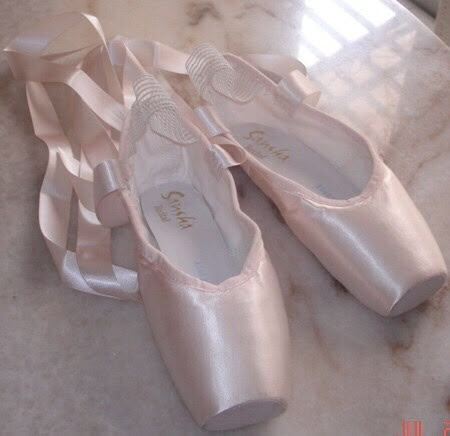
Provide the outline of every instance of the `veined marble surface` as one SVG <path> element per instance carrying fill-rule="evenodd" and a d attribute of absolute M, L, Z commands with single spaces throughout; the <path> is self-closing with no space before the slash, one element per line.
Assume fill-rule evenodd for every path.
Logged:
<path fill-rule="evenodd" d="M 97 15 L 109 35 L 120 33 L 129 37 L 152 38 L 185 49 L 207 40 L 226 51 L 284 53 L 297 56 L 307 64 L 311 77 L 323 91 L 320 108 L 346 120 L 369 137 L 402 181 L 430 225 L 449 263 L 450 259 L 450 50 L 411 14 L 393 0 L 249 0 L 207 1 L 167 0 L 163 1 L 107 0 L 1 0 L 0 5 L 0 41 L 2 46 L 32 19 L 75 9 Z M 38 194 L 47 158 L 45 147 L 33 134 L 22 83 L 14 82 L 3 58 L 0 62 L 0 130 L 2 143 L 0 165 L 0 272 L 3 286 L 0 292 L 0 434 L 7 436 L 71 435 L 202 435 L 179 399 L 157 352 L 141 305 L 91 296 L 70 290 L 61 284 L 39 231 L 37 218 Z M 444 419 L 450 419 L 450 295 L 444 290 L 419 308 L 396 319 L 384 319 L 363 307 L 325 271 L 311 253 L 293 236 L 274 207 L 240 170 L 234 172 L 243 209 L 261 226 L 267 248 L 279 273 L 290 320 L 293 352 L 292 379 L 293 390 L 288 412 L 271 422 L 237 431 L 236 435 L 310 436 L 334 435 L 395 436 L 401 434 L 402 420 L 423 420 L 423 436 L 442 435 Z"/>

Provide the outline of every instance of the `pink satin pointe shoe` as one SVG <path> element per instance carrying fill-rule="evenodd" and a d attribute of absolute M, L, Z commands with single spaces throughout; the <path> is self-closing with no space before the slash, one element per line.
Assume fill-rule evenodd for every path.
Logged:
<path fill-rule="evenodd" d="M 161 45 L 147 41 L 129 41 L 119 37 L 107 43 L 96 18 L 86 14 L 71 13 L 48 19 L 16 38 L 4 51 L 15 77 L 26 81 L 27 96 L 35 132 L 49 147 L 49 161 L 40 195 L 39 222 L 49 249 L 64 283 L 72 288 L 98 295 L 143 302 L 158 347 L 180 396 L 198 424 L 207 430 L 229 430 L 271 419 L 284 411 L 287 403 L 289 348 L 287 319 L 276 273 L 264 248 L 259 227 L 239 209 L 235 185 L 227 167 L 241 163 L 244 153 L 237 149 L 233 159 L 228 151 L 211 143 L 191 122 L 195 114 L 174 94 L 170 95 L 153 76 L 148 75 L 138 59 L 145 61 L 160 52 Z M 130 253 L 123 255 L 127 262 L 114 262 L 111 228 L 131 222 L 136 242 L 137 271 L 128 268 Z M 45 52 L 58 36 L 83 23 L 95 31 L 96 40 L 87 46 L 50 53 Z M 70 107 L 71 141 L 66 135 L 44 83 L 67 88 L 57 97 L 66 97 L 63 108 Z M 67 247 L 72 193 L 78 196 L 77 242 L 74 252 Z M 68 63 L 66 58 L 88 51 L 77 63 Z M 73 141 L 81 147 L 72 149 Z"/>
<path fill-rule="evenodd" d="M 222 55 L 212 46 L 204 45 L 195 49 L 186 64 L 187 71 L 200 94 L 209 104 L 196 110 L 199 119 L 214 143 L 239 144 L 246 152 L 246 159 L 242 166 L 255 183 L 274 201 L 293 232 L 315 255 L 330 273 L 366 306 L 385 316 L 394 316 L 414 308 L 444 286 L 447 279 L 447 271 L 442 255 L 426 222 L 395 175 L 383 162 L 366 139 L 345 124 L 313 107 L 318 100 L 319 94 L 307 79 L 303 65 L 291 71 L 292 65 L 276 64 L 267 58 L 260 71 L 242 58 L 229 54 Z M 273 66 L 278 68 L 277 75 L 270 72 Z"/>
<path fill-rule="evenodd" d="M 286 315 L 276 274 L 264 249 L 259 229 L 239 208 L 234 180 L 226 167 L 236 164 L 225 151 L 211 144 L 187 119 L 183 119 L 175 104 L 152 76 L 143 76 L 135 85 L 137 98 L 123 133 L 120 147 L 122 172 L 127 181 L 123 194 L 139 243 L 139 279 L 142 297 L 155 339 L 180 395 L 200 426 L 210 430 L 228 430 L 267 420 L 281 413 L 286 407 L 289 341 Z"/>

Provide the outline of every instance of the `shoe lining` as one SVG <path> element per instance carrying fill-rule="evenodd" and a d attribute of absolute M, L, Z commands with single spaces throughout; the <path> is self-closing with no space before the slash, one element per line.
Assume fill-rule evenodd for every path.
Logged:
<path fill-rule="evenodd" d="M 189 121 L 192 111 L 185 109 L 181 111 L 163 86 L 150 74 L 136 81 L 134 88 L 137 98 L 132 108 L 128 134 L 130 143 L 128 158 L 128 165 L 133 176 L 130 185 L 135 197 L 139 199 L 142 219 L 147 224 L 149 242 L 161 251 L 173 266 L 187 274 L 213 284 L 218 284 L 241 273 L 256 236 L 256 227 L 237 207 L 236 192 L 232 192 L 231 177 L 214 159 L 209 145 Z"/>
<path fill-rule="evenodd" d="M 231 131 L 236 140 L 250 153 L 271 170 L 297 182 L 310 190 L 327 198 L 334 199 L 347 199 L 360 194 L 360 189 L 336 166 L 317 152 L 303 143 L 299 138 L 284 132 L 279 129 L 255 123 L 245 123 L 232 126 Z"/>
<path fill-rule="evenodd" d="M 370 148 L 364 138 L 333 118 L 306 105 L 300 105 L 294 110 L 283 105 L 283 99 L 279 96 L 276 84 L 264 77 L 251 66 L 231 55 L 225 55 L 224 60 L 229 62 L 235 75 L 234 81 L 261 83 L 259 91 L 254 93 L 252 99 L 241 101 L 226 93 L 217 91 L 208 77 L 207 67 L 203 71 L 191 71 L 194 82 L 203 79 L 210 85 L 204 93 L 220 119 L 231 131 L 232 136 L 266 167 L 323 197 L 336 200 L 349 200 L 361 194 L 367 186 L 374 169 L 374 163 Z"/>
<path fill-rule="evenodd" d="M 256 236 L 256 226 L 236 207 L 236 192 L 232 192 L 230 176 L 223 168 L 218 168 L 214 160 L 210 157 L 207 145 L 200 140 L 187 145 L 176 144 L 170 139 L 147 129 L 133 144 L 133 150 L 127 159 L 132 176 L 130 186 L 140 205 L 140 215 L 148 231 L 149 243 L 161 252 L 176 269 L 206 282 L 217 285 L 230 278 L 240 274 Z"/>
<path fill-rule="evenodd" d="M 218 284 L 231 276 L 233 272 L 233 258 L 218 224 L 214 218 L 204 197 L 190 184 L 179 182 L 170 182 L 148 189 L 140 197 L 141 205 L 144 217 L 156 240 L 160 249 L 176 267 L 191 275 L 214 284 Z"/>

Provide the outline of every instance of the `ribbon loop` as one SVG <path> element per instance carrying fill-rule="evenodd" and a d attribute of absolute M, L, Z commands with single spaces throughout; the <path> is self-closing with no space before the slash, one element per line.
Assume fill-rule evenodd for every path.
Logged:
<path fill-rule="evenodd" d="M 246 152 L 244 148 L 238 144 L 224 136 L 219 136 L 214 138 L 212 142 L 213 150 L 222 168 L 227 168 L 240 165 L 246 160 Z"/>
<path fill-rule="evenodd" d="M 316 106 L 320 97 L 320 93 L 308 78 L 299 71 L 298 70 L 294 70 L 278 82 L 277 93 L 295 104 L 302 103 L 308 104 L 312 106 Z"/>
<path fill-rule="evenodd" d="M 127 211 L 123 202 L 120 190 L 123 189 L 124 185 L 118 162 L 115 160 L 107 160 L 96 166 L 94 170 L 94 187 L 95 209 L 98 220 L 106 227 L 110 228 L 126 224 L 129 220 Z"/>

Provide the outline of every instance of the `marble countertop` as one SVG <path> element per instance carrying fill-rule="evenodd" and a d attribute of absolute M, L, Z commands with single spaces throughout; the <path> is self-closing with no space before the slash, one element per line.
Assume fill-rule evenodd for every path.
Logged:
<path fill-rule="evenodd" d="M 404 185 L 429 223 L 448 262 L 450 262 L 450 51 L 434 34 L 394 0 L 231 0 L 222 2 L 182 0 L 149 1 L 121 0 L 3 0 L 0 4 L 0 42 L 2 46 L 33 18 L 75 9 L 97 15 L 109 35 L 117 33 L 132 37 L 153 38 L 185 50 L 202 41 L 209 41 L 226 51 L 284 53 L 298 56 L 308 67 L 311 77 L 323 91 L 320 108 L 346 120 L 370 138 Z M 37 218 L 38 194 L 47 159 L 46 147 L 33 135 L 22 83 L 14 82 L 3 58 L 0 62 L 0 130 L 2 141 L 0 165 L 0 272 L 2 280 L 0 295 L 0 434 L 16 436 L 59 435 L 202 435 L 179 399 L 157 352 L 141 305 L 114 301 L 69 290 L 61 284 L 39 231 Z M 280 276 L 289 315 L 293 350 L 293 393 L 287 413 L 271 422 L 237 431 L 236 435 L 305 436 L 337 435 L 394 436 L 401 434 L 403 420 L 423 420 L 423 436 L 442 434 L 443 421 L 450 418 L 450 293 L 443 291 L 414 311 L 394 319 L 384 319 L 363 307 L 329 274 L 287 228 L 278 212 L 241 171 L 234 172 L 243 209 L 260 225 L 266 245 Z"/>

